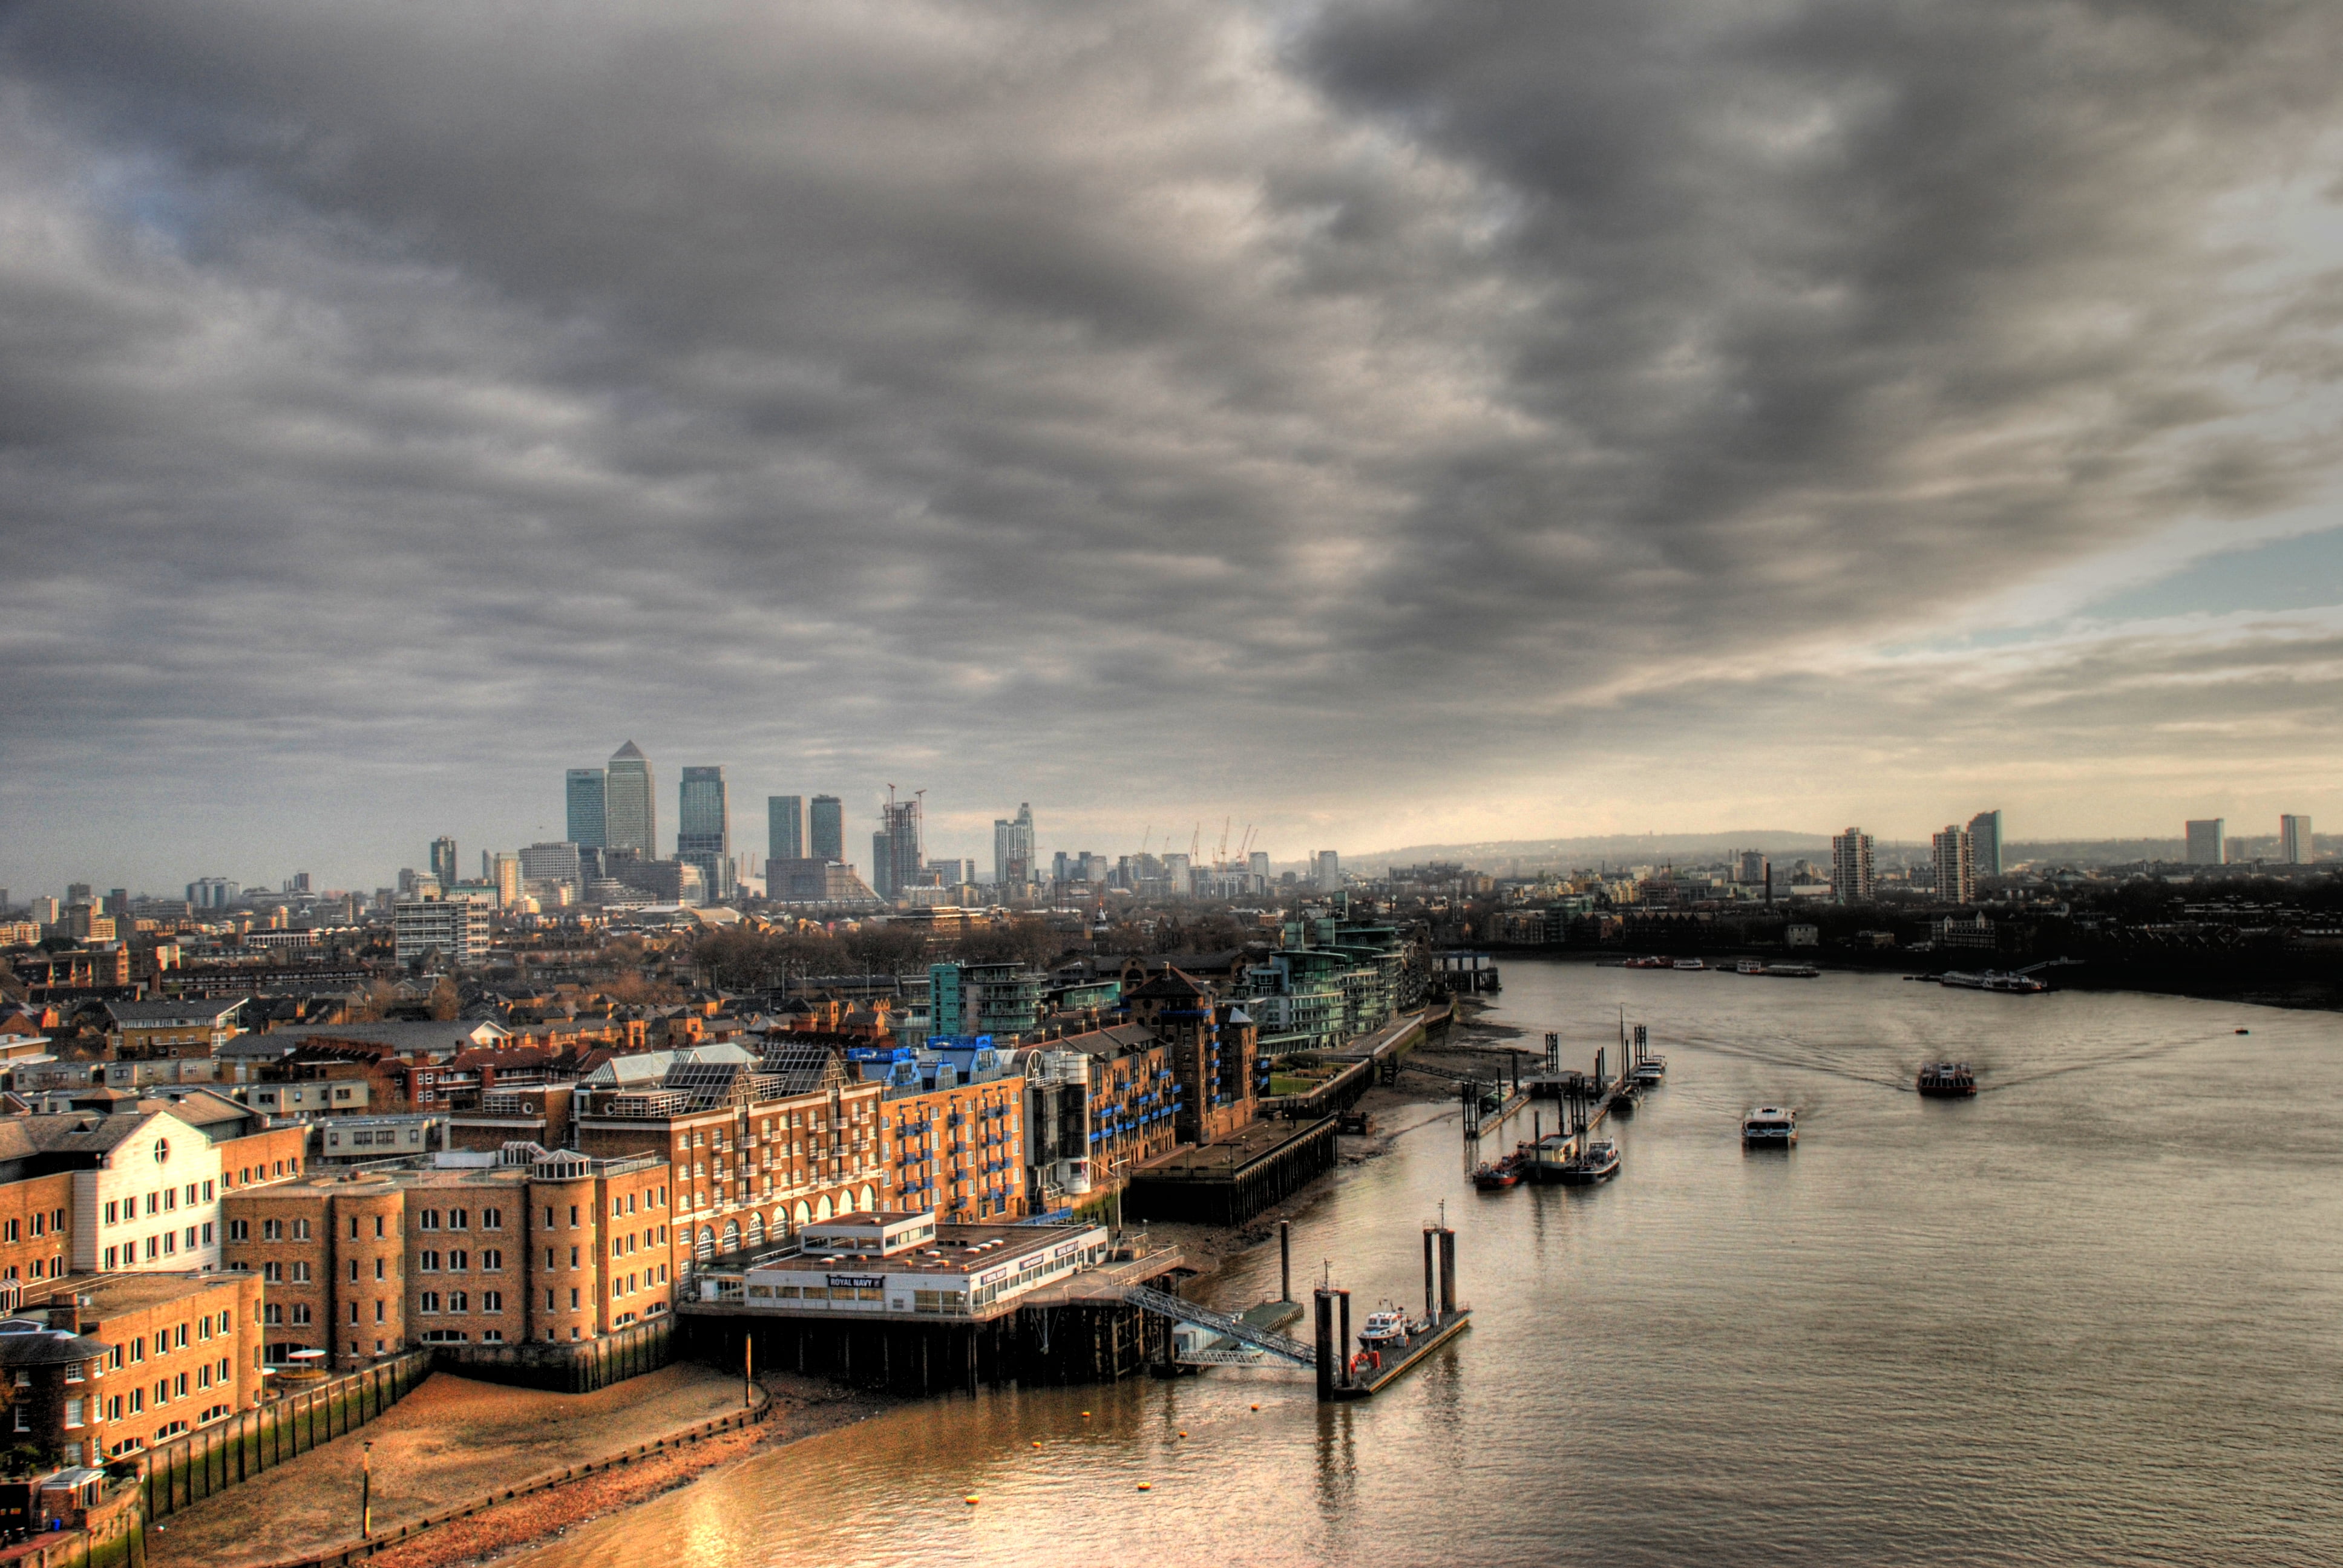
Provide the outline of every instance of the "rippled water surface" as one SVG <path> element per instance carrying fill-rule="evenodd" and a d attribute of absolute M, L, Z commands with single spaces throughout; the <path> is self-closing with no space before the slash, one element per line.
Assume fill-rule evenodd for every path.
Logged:
<path fill-rule="evenodd" d="M 1805 981 L 1513 962 L 1496 1018 L 1537 1037 L 1560 1029 L 1574 1063 L 1610 1040 L 1621 1004 L 1670 1060 L 1670 1083 L 1619 1130 L 1625 1169 L 1607 1188 L 1473 1193 L 1453 1111 L 1420 1107 L 1387 1155 L 1342 1171 L 1296 1227 L 1296 1275 L 1329 1258 L 1361 1313 L 1378 1298 L 1421 1296 L 1420 1228 L 1446 1200 L 1474 1328 L 1423 1370 L 1373 1402 L 1322 1410 L 1302 1374 L 1250 1372 L 938 1401 L 767 1455 L 578 1533 L 532 1564 L 1055 1563 L 2306 1563 L 2343 1561 L 2343 1030 L 2335 1016 L 2117 994 L 1993 997 L 1859 975 Z M 1744 1153 L 1736 1119 L 1760 1101 L 1798 1106 L 1803 1143 L 1794 1152 Z M 1922 1101 L 1908 1088 L 1918 1063 L 1941 1053 L 1976 1063 L 1984 1092 L 1966 1102 Z M 1275 1293 L 1275 1247 L 1259 1249 L 1202 1293 L 1235 1304 Z"/>

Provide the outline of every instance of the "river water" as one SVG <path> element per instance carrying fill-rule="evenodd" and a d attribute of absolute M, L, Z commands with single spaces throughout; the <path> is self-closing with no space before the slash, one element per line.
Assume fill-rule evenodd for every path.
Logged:
<path fill-rule="evenodd" d="M 937 1401 L 764 1455 L 575 1533 L 530 1564 L 888 1564 L 1946 1563 L 2343 1563 L 2343 1022 L 2334 1016 L 2116 993 L 1987 996 L 1864 975 L 1795 980 L 1512 961 L 1494 1021 L 1563 1035 L 1572 1066 L 1611 1040 L 1621 1006 L 1669 1060 L 1669 1083 L 1618 1129 L 1624 1171 L 1607 1187 L 1474 1193 L 1453 1108 L 1404 1111 L 1390 1152 L 1341 1171 L 1295 1226 L 1296 1289 L 1329 1258 L 1359 1317 L 1382 1296 L 1421 1306 L 1421 1228 L 1445 1201 L 1474 1327 L 1425 1367 L 1372 1402 L 1321 1409 L 1305 1374 L 1248 1371 Z M 1758 1101 L 1797 1106 L 1803 1141 L 1794 1152 L 1744 1153 L 1737 1117 Z M 1908 1088 L 1917 1064 L 1937 1054 L 1970 1060 L 1984 1091 L 1969 1102 L 1923 1101 Z M 1275 1246 L 1252 1251 L 1202 1292 L 1231 1305 L 1276 1293 Z"/>

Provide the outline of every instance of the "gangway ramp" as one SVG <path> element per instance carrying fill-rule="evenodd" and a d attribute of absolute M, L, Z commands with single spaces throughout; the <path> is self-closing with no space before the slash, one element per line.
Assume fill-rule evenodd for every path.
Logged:
<path fill-rule="evenodd" d="M 1252 1323 L 1240 1317 L 1223 1313 L 1148 1286 L 1133 1285 L 1123 1289 L 1122 1301 L 1163 1317 L 1211 1330 L 1238 1342 L 1299 1367 L 1316 1367 L 1315 1347 Z"/>

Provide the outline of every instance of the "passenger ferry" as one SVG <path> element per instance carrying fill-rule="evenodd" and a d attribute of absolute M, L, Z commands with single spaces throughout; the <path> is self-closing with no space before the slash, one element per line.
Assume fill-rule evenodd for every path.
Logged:
<path fill-rule="evenodd" d="M 1757 1107 L 1746 1113 L 1742 1127 L 1742 1138 L 1745 1146 L 1790 1148 L 1798 1141 L 1794 1110 L 1773 1107 Z"/>
<path fill-rule="evenodd" d="M 1941 1061 L 1924 1065 L 1917 1074 L 1917 1092 L 1925 1097 L 1955 1098 L 1972 1096 L 1976 1093 L 1976 1083 L 1967 1063 Z"/>
<path fill-rule="evenodd" d="M 1974 990 L 2009 994 L 2037 994 L 2049 990 L 2047 983 L 2026 973 L 1987 971 L 1947 971 L 1936 977 L 1940 984 L 1951 988 Z"/>

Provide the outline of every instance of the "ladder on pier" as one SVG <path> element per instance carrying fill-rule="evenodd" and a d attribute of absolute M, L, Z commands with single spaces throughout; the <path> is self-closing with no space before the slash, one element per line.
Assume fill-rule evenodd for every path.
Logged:
<path fill-rule="evenodd" d="M 1176 1321 L 1208 1329 L 1298 1367 L 1316 1366 L 1315 1347 L 1247 1322 L 1242 1319 L 1210 1309 L 1147 1286 L 1132 1285 L 1125 1288 L 1122 1299 L 1130 1304 Z"/>

